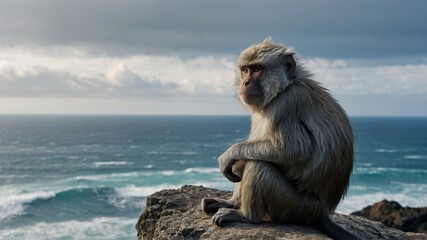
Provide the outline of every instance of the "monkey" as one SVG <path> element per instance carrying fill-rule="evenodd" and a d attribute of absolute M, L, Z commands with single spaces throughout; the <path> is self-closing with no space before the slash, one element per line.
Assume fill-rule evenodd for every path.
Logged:
<path fill-rule="evenodd" d="M 333 212 L 346 193 L 353 167 L 353 134 L 351 124 L 344 110 L 326 88 L 312 78 L 312 74 L 299 62 L 296 53 L 292 48 L 272 42 L 270 37 L 262 42 L 251 46 L 241 52 L 237 59 L 237 71 L 234 85 L 236 96 L 243 107 L 251 113 L 251 129 L 247 140 L 231 145 L 218 159 L 220 171 L 229 180 L 235 183 L 235 189 L 230 199 L 204 198 L 201 203 L 202 210 L 209 214 L 213 214 L 212 221 L 220 227 L 230 222 L 239 222 L 256 224 L 268 221 L 278 223 L 314 226 L 336 239 L 361 239 L 332 221 L 329 215 Z"/>

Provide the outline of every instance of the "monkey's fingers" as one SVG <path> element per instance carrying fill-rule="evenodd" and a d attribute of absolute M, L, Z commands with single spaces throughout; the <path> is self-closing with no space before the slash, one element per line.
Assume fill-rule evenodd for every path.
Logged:
<path fill-rule="evenodd" d="M 224 208 L 220 208 L 216 214 L 212 217 L 212 220 L 214 224 L 220 227 L 224 226 L 227 223 L 235 222 L 248 223 L 259 223 L 259 221 L 254 221 L 243 216 L 241 212 L 239 210 L 233 209 Z"/>
<path fill-rule="evenodd" d="M 239 182 L 241 181 L 241 177 L 238 176 L 233 173 L 232 168 L 231 166 L 229 167 L 225 169 L 224 168 L 223 174 L 226 178 L 232 182 Z"/>
<path fill-rule="evenodd" d="M 220 169 L 223 174 L 226 178 L 232 182 L 239 182 L 241 181 L 241 177 L 238 176 L 233 173 L 232 168 L 234 164 L 239 160 L 235 159 L 229 159 L 229 161 L 226 157 L 226 153 L 223 154 L 223 155 L 218 158 L 218 161 Z"/>
<path fill-rule="evenodd" d="M 224 223 L 228 222 L 228 215 L 230 214 L 227 210 L 220 208 L 218 211 L 212 218 L 213 223 L 219 227 L 225 226 L 224 225 Z"/>

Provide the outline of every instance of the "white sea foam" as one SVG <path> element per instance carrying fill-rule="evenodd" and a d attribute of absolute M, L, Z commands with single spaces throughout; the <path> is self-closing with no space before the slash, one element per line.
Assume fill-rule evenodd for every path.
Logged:
<path fill-rule="evenodd" d="M 169 155 L 196 155 L 200 153 L 193 151 L 172 152 L 166 151 L 159 152 L 161 151 L 150 151 L 145 154 L 156 155 L 166 154 Z"/>
<path fill-rule="evenodd" d="M 13 175 L 1 175 L 0 173 L 0 179 L 3 178 L 4 179 L 8 179 L 15 178 L 15 175 L 11 174 Z"/>
<path fill-rule="evenodd" d="M 424 200 L 424 206 L 425 204 L 425 200 L 427 199 L 426 194 L 427 196 L 427 184 L 423 184 L 405 183 L 397 182 L 393 182 L 391 183 L 399 186 L 403 189 L 403 193 L 408 195 L 417 196 L 421 199 Z"/>
<path fill-rule="evenodd" d="M 179 154 L 186 155 L 197 155 L 198 153 L 199 152 L 191 151 L 184 151 Z"/>
<path fill-rule="evenodd" d="M 363 174 L 376 174 L 380 173 L 380 170 L 377 168 L 368 168 L 362 167 L 358 167 L 354 169 L 354 173 L 352 173 L 356 175 Z"/>
<path fill-rule="evenodd" d="M 197 167 L 193 168 L 188 168 L 183 171 L 186 173 L 215 173 L 219 172 L 219 168 L 206 168 Z"/>
<path fill-rule="evenodd" d="M 397 149 L 376 149 L 373 151 L 377 152 L 384 153 L 394 153 L 398 151 Z"/>
<path fill-rule="evenodd" d="M 146 152 L 146 154 L 155 155 L 163 154 L 161 153 L 163 152 L 155 151 L 148 151 L 150 152 Z"/>
<path fill-rule="evenodd" d="M 130 165 L 134 163 L 131 163 L 123 161 L 106 161 L 104 162 L 96 162 L 93 164 L 97 167 L 103 166 L 116 165 Z"/>
<path fill-rule="evenodd" d="M 177 173 L 175 171 L 171 170 L 164 170 L 166 171 L 161 171 L 161 174 L 167 176 L 175 175 Z"/>
<path fill-rule="evenodd" d="M 406 155 L 402 158 L 407 159 L 427 159 L 427 155 Z"/>
<path fill-rule="evenodd" d="M 153 186 L 139 187 L 141 186 L 129 185 L 125 187 L 117 188 L 116 189 L 117 192 L 120 196 L 125 197 L 145 197 L 150 195 L 158 191 L 165 189 L 176 189 L 181 187 L 181 185 L 161 184 L 162 185 Z"/>
<path fill-rule="evenodd" d="M 65 182 L 82 181 L 99 181 L 106 178 L 107 176 L 107 174 L 102 174 L 104 175 L 93 175 L 77 176 L 62 180 L 61 181 L 61 182 Z M 108 174 L 108 176 L 111 176 L 111 174 Z"/>
<path fill-rule="evenodd" d="M 0 239 L 34 239 L 38 240 L 59 239 L 92 239 L 96 240 L 107 239 L 135 239 L 135 234 L 134 229 L 135 219 L 131 218 L 111 218 L 103 217 L 101 218 L 97 218 L 87 221 L 70 221 L 50 223 L 41 222 L 36 224 L 18 228 L 6 229 L 0 230 Z"/>
<path fill-rule="evenodd" d="M 418 207 L 425 207 L 426 201 L 426 192 L 418 194 L 409 194 L 409 192 L 404 191 L 397 193 L 389 193 L 379 192 L 367 194 L 348 196 L 340 203 L 337 209 L 337 212 L 340 213 L 348 214 L 352 212 L 360 210 L 369 205 L 371 205 L 384 199 L 396 201 L 403 206 Z"/>
<path fill-rule="evenodd" d="M 109 176 L 114 177 L 137 177 L 145 174 L 141 173 L 142 172 L 128 172 L 126 173 L 113 173 L 105 175 L 103 176 L 106 176 L 108 178 Z"/>
<path fill-rule="evenodd" d="M 93 175 L 87 175 L 77 176 L 65 179 L 59 181 L 57 182 L 66 183 L 78 181 L 101 181 L 99 182 L 106 181 L 111 181 L 115 182 L 120 181 L 125 181 L 129 180 L 124 178 L 135 177 L 146 176 L 150 176 L 154 173 L 150 172 L 138 172 L 134 171 L 136 172 L 116 173 L 103 174 Z"/>
<path fill-rule="evenodd" d="M 423 169 L 414 169 L 396 168 L 376 167 L 367 168 L 363 167 L 359 167 L 355 169 L 354 174 L 358 175 L 359 174 L 377 174 L 389 172 L 406 173 L 427 173 L 427 170 Z"/>
<path fill-rule="evenodd" d="M 149 171 L 151 170 L 144 171 L 120 173 L 99 174 L 97 175 L 87 175 L 77 176 L 58 181 L 65 183 L 82 181 L 103 182 L 114 182 L 125 181 L 130 180 L 125 178 L 130 178 L 147 177 L 155 175 L 172 176 L 181 174 L 196 173 L 216 173 L 220 171 L 216 168 L 201 168 L 198 167 L 194 168 L 188 168 L 182 171 L 169 170 L 155 171 Z M 144 167 L 148 169 L 153 167 L 152 165 L 148 165 Z"/>
<path fill-rule="evenodd" d="M 23 214 L 26 207 L 25 205 L 34 201 L 38 199 L 47 199 L 55 196 L 55 192 L 51 191 L 45 191 L 47 192 L 42 191 L 23 193 L 18 191 L 14 189 L 1 189 L 2 194 L 0 197 L 0 222 L 8 218 L 18 215 Z"/>
<path fill-rule="evenodd" d="M 353 190 L 360 191 L 364 191 L 368 189 L 368 188 L 367 186 L 359 185 L 352 185 L 349 187 Z"/>

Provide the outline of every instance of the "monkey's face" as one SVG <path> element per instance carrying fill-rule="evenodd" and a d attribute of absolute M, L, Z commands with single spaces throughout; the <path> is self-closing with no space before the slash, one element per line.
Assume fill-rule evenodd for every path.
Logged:
<path fill-rule="evenodd" d="M 239 86 L 238 92 L 240 100 L 245 104 L 252 106 L 254 105 L 258 105 L 263 102 L 263 94 L 260 82 L 263 72 L 264 66 L 260 64 L 252 64 L 250 65 L 244 65 L 239 67 L 240 71 L 240 78 L 241 80 Z"/>
<path fill-rule="evenodd" d="M 295 77 L 295 61 L 293 58 L 293 53 L 287 48 L 280 45 L 273 44 L 268 39 L 261 43 L 251 46 L 242 52 L 237 60 L 238 70 L 235 85 L 237 94 L 242 104 L 252 110 L 258 111 L 266 108 L 271 101 L 283 90 L 290 85 Z"/>
<path fill-rule="evenodd" d="M 290 82 L 287 77 L 286 68 L 281 62 L 273 63 L 261 63 L 257 62 L 239 66 L 238 81 L 237 79 L 236 85 L 238 86 L 237 90 L 239 98 L 243 105 L 248 107 L 253 110 L 260 109 L 264 109 L 284 88 L 290 84 Z"/>

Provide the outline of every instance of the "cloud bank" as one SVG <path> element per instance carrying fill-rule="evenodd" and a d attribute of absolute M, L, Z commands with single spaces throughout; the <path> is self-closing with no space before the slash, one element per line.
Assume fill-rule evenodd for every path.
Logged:
<path fill-rule="evenodd" d="M 234 77 L 234 57 L 230 56 L 215 57 L 211 56 L 191 58 L 140 55 L 119 58 L 115 57 L 80 57 L 75 55 L 61 56 L 44 55 L 28 52 L 24 54 L 20 51 L 21 57 L 26 61 L 12 58 L 19 54 L 11 51 L 8 58 L 4 52 L 3 58 L 9 60 L 0 62 L 0 97 L 55 97 L 118 98 L 169 99 L 182 97 L 201 98 L 209 96 L 233 96 L 232 86 Z M 307 69 L 315 74 L 315 79 L 319 81 L 335 95 L 350 96 L 398 96 L 427 94 L 427 64 L 374 66 L 357 64 L 349 64 L 343 59 L 330 60 L 317 58 L 302 60 Z"/>
<path fill-rule="evenodd" d="M 242 49 L 271 35 L 274 41 L 295 47 L 302 60 L 319 81 L 339 99 L 350 114 L 415 115 L 427 115 L 427 69 L 427 26 L 426 1 L 415 0 L 408 3 L 396 0 L 382 1 L 371 1 L 367 0 L 348 2 L 333 0 L 319 2 L 307 0 L 295 1 L 271 0 L 267 1 L 243 0 L 218 2 L 205 0 L 166 1 L 162 0 L 123 1 L 105 0 L 65 0 L 61 1 L 43 0 L 21 1 L 5 0 L 0 2 L 0 113 L 142 113 L 231 114 L 242 113 L 235 99 L 232 87 L 234 76 L 234 59 Z"/>
<path fill-rule="evenodd" d="M 126 58 L 96 57 L 82 57 L 73 55 L 63 56 L 43 55 L 39 52 L 22 51 L 15 49 L 3 54 L 3 59 L 7 60 L 0 63 L 0 97 L 51 97 L 76 98 L 80 97 L 93 98 L 128 98 L 151 99 L 169 99 L 173 98 L 216 95 L 229 95 L 233 77 L 233 62 L 228 57 L 200 57 L 189 59 L 182 59 L 177 57 L 151 56 L 139 55 Z M 22 58 L 15 58 L 18 54 Z"/>

